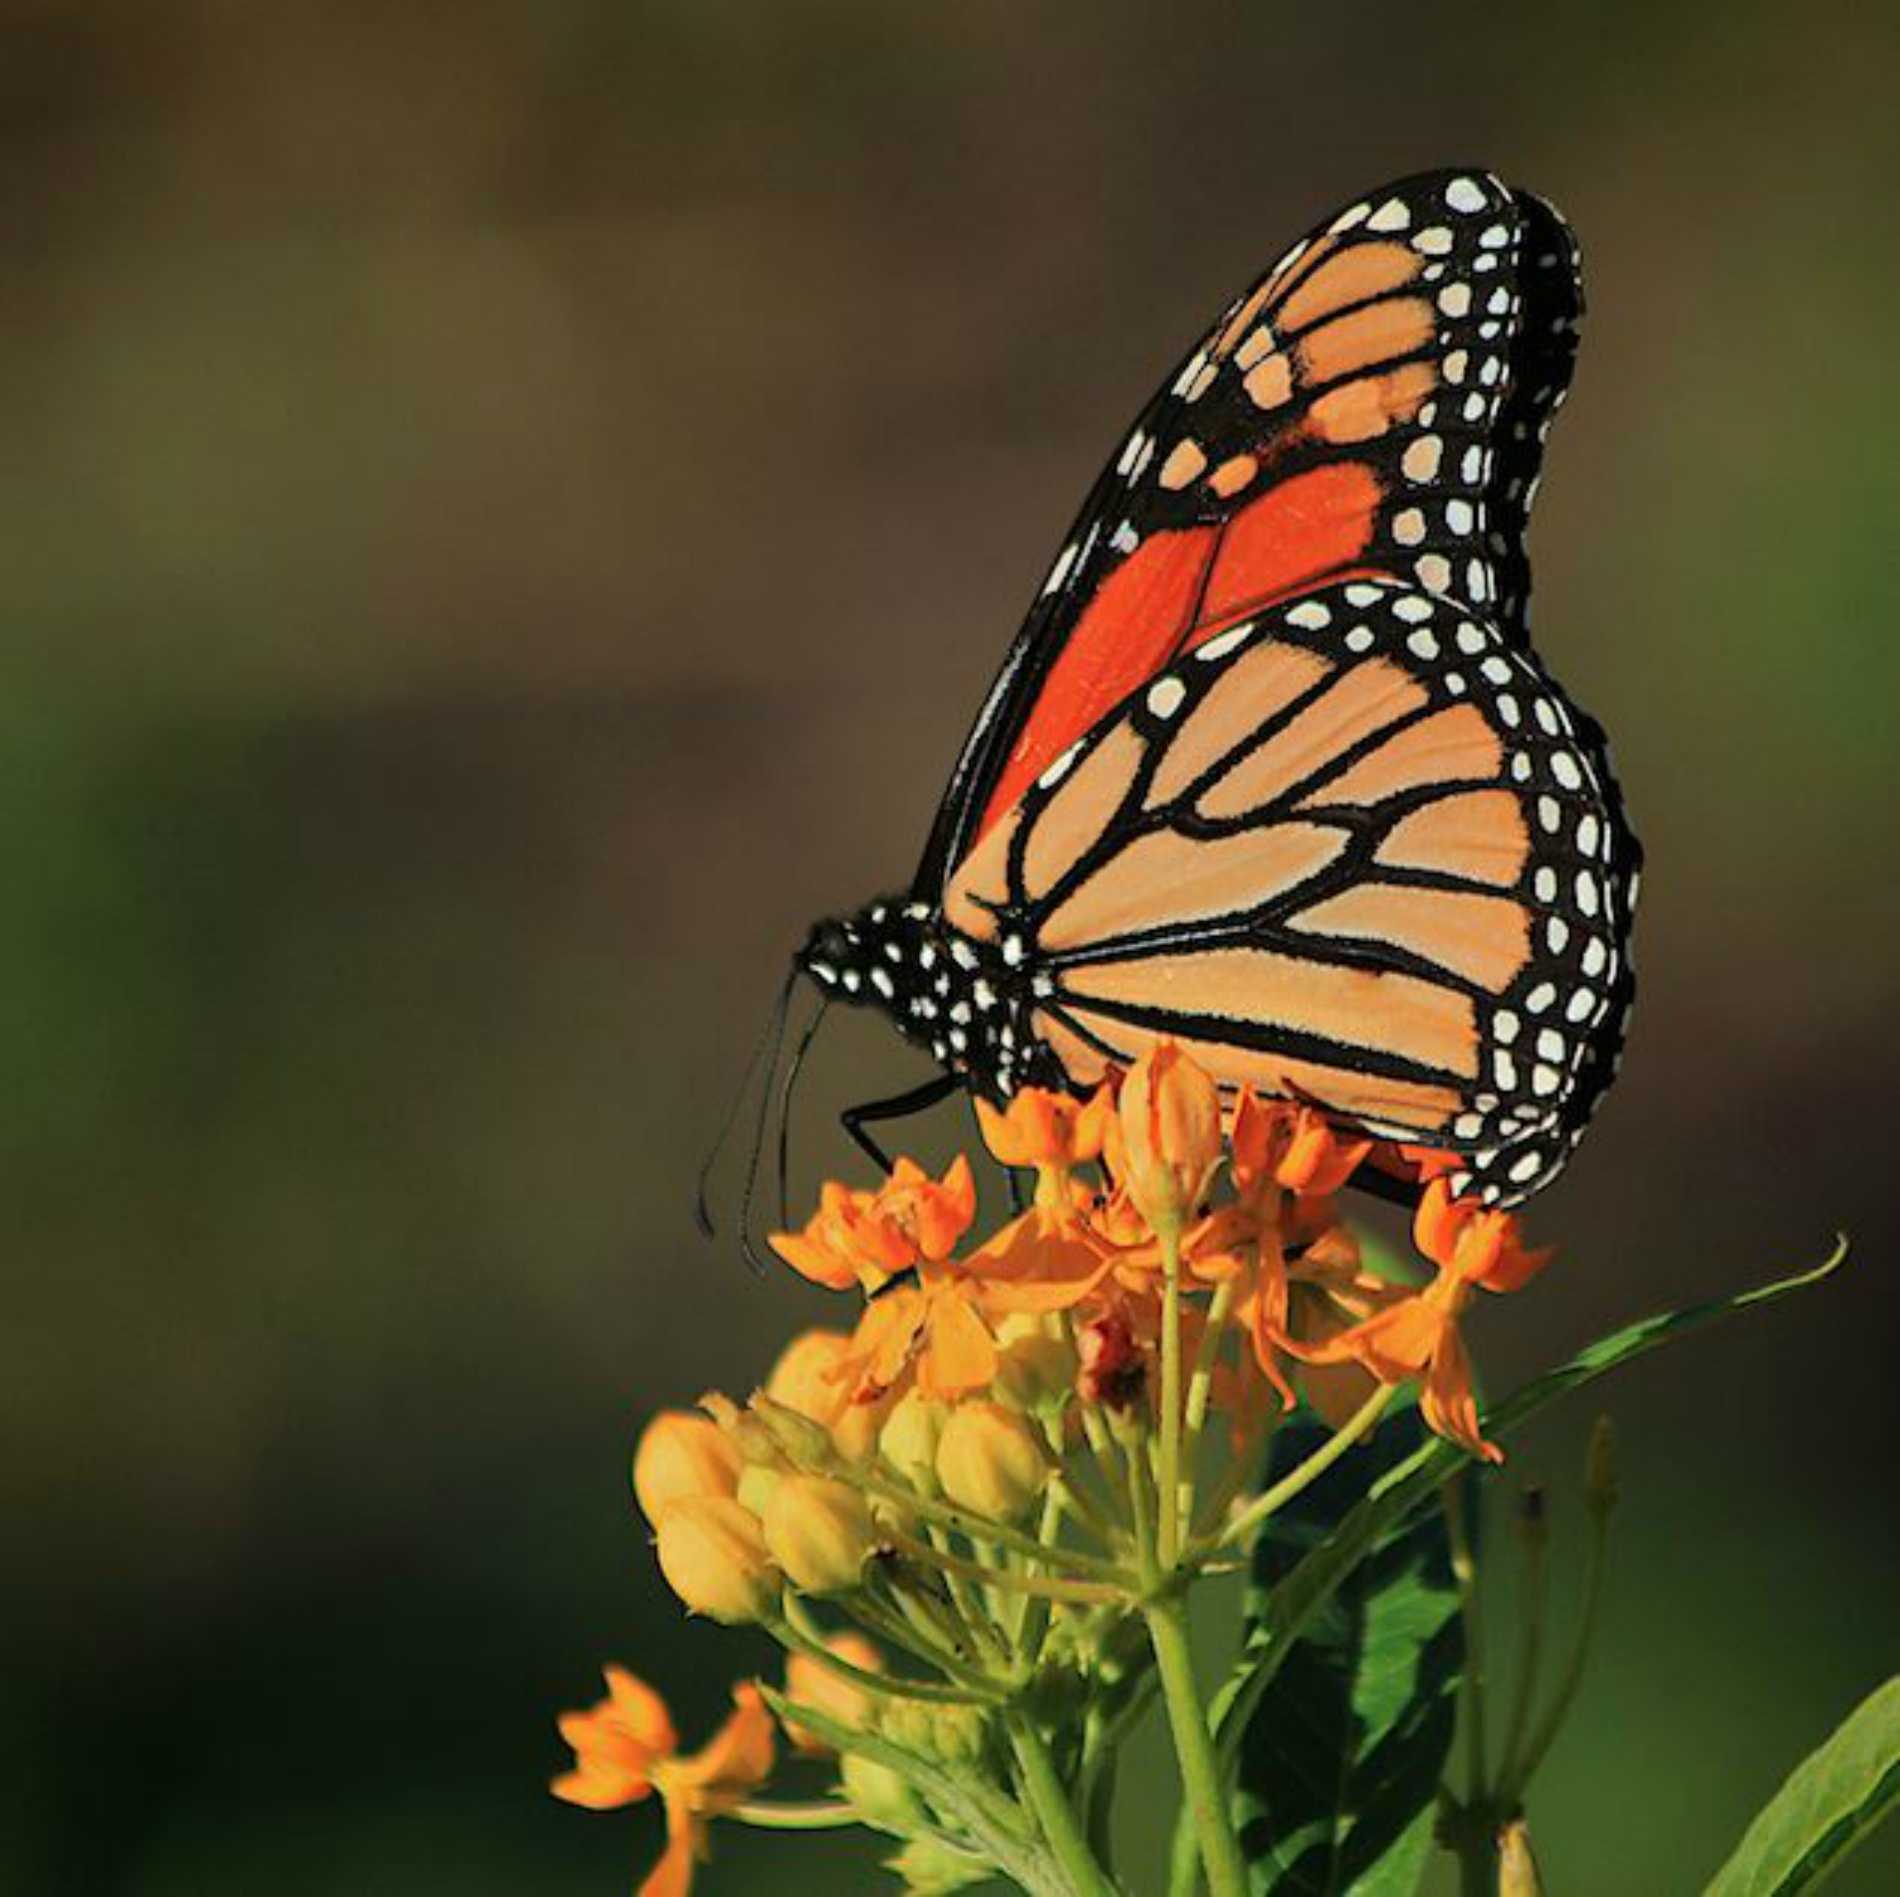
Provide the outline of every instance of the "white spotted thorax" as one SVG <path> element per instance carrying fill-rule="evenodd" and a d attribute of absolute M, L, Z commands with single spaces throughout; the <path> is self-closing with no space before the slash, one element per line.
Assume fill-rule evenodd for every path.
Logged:
<path fill-rule="evenodd" d="M 852 915 L 816 924 L 795 961 L 827 998 L 875 1008 L 888 1016 L 906 1039 L 929 1052 L 943 1068 L 967 1080 L 984 1098 L 1000 1101 L 1023 1085 L 1065 1086 L 1061 1066 L 1035 1036 L 1030 1020 L 1049 979 L 1031 971 L 1022 937 L 1005 932 L 997 942 L 973 941 L 925 904 L 894 896 L 875 901 Z"/>

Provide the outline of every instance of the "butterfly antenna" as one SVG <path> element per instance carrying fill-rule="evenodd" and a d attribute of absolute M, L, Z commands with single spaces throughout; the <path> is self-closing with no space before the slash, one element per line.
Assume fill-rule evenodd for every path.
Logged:
<path fill-rule="evenodd" d="M 788 1206 L 789 1142 L 792 1104 L 803 1063 L 829 1008 L 828 999 L 821 997 L 817 1011 L 800 1035 L 779 1090 L 777 1122 L 777 1155 L 779 1222 L 782 1229 L 791 1224 Z M 753 1147 L 745 1197 L 746 1251 L 753 1264 L 764 1267 L 750 1245 L 750 1218 L 762 1151 L 766 1120 L 762 1111 Z"/>
<path fill-rule="evenodd" d="M 770 1078 L 777 1065 L 791 994 L 799 973 L 795 965 L 788 973 L 774 1005 L 748 1059 L 744 1073 L 699 1172 L 695 1198 L 695 1221 L 703 1235 L 710 1239 L 717 1234 L 709 1204 L 710 1178 L 736 1123 L 769 1046 L 772 1051 L 765 1082 L 765 1099 L 770 1099 Z M 756 1168 L 756 1137 L 753 1163 Z"/>

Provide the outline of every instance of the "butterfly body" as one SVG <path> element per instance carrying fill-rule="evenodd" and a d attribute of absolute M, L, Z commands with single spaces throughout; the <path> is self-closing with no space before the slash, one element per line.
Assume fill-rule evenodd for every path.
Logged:
<path fill-rule="evenodd" d="M 1509 1204 L 1555 1176 L 1614 1072 L 1631 991 L 1628 936 L 1639 859 L 1598 727 L 1558 689 L 1528 645 L 1523 530 L 1548 424 L 1567 387 L 1581 303 L 1574 242 L 1549 206 L 1478 171 L 1403 180 L 1349 208 L 1296 247 L 1222 315 L 1139 418 L 1087 500 L 964 746 L 910 890 L 816 929 L 797 961 L 827 995 L 879 1008 L 955 1082 L 994 1101 L 1027 1084 L 1085 1089 L 1162 1038 L 1179 1041 L 1226 1087 L 1303 1100 L 1384 1141 L 1451 1154 L 1455 1189 Z"/>
<path fill-rule="evenodd" d="M 1051 1050 L 1037 1039 L 1033 1022 L 1048 975 L 1028 965 L 1023 935 L 1007 925 L 991 937 L 970 936 L 949 923 L 938 910 L 905 894 L 875 900 L 850 916 L 819 923 L 797 957 L 797 964 L 827 997 L 884 1011 L 904 1038 L 929 1053 L 948 1074 L 995 1103 L 1025 1084 L 1059 1088 L 1071 1084 Z"/>

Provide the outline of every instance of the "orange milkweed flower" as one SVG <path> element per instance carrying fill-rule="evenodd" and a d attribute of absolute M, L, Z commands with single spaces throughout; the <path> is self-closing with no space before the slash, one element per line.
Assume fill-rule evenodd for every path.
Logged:
<path fill-rule="evenodd" d="M 662 1697 L 626 1669 L 610 1665 L 603 1670 L 609 1694 L 590 1708 L 560 1715 L 557 1729 L 576 1754 L 575 1768 L 550 1782 L 552 1795 L 588 1810 L 609 1810 L 640 1802 L 657 1789 L 666 1810 L 667 1843 L 663 1855 L 639 1887 L 638 1897 L 688 1897 L 696 1863 L 705 1856 L 708 1820 L 741 1804 L 771 1773 L 775 1752 L 771 1717 L 757 1688 L 748 1683 L 733 1688 L 734 1712 L 702 1750 L 680 1757 L 675 1729 Z"/>
<path fill-rule="evenodd" d="M 1489 1462 L 1502 1462 L 1502 1451 L 1480 1434 L 1469 1362 L 1458 1326 L 1475 1288 L 1500 1293 L 1519 1289 L 1549 1262 L 1555 1248 L 1528 1250 L 1521 1243 L 1519 1221 L 1510 1213 L 1481 1207 L 1474 1199 L 1454 1199 L 1447 1179 L 1439 1175 L 1427 1185 L 1414 1218 L 1414 1239 L 1421 1253 L 1437 1267 L 1437 1277 L 1421 1290 L 1406 1294 L 1319 1345 L 1293 1343 L 1294 1354 L 1319 1364 L 1356 1360 L 1383 1382 L 1420 1378 L 1420 1412 L 1429 1427 Z"/>
<path fill-rule="evenodd" d="M 1222 1119 L 1219 1092 L 1211 1076 L 1170 1041 L 1162 1041 L 1139 1058 L 1121 1085 L 1117 1116 L 1107 1136 L 1111 1168 L 1152 1229 L 1176 1231 L 1200 1209 L 1222 1157 Z"/>
<path fill-rule="evenodd" d="M 960 1155 L 938 1182 L 909 1158 L 900 1158 L 883 1186 L 869 1192 L 829 1181 L 822 1189 L 819 1207 L 801 1233 L 772 1233 L 768 1240 L 774 1251 L 802 1275 L 829 1289 L 862 1288 L 868 1295 L 915 1265 L 945 1259 L 974 1219 L 976 1205 L 975 1181 L 968 1159 Z"/>
<path fill-rule="evenodd" d="M 1000 1110 L 979 1097 L 974 1105 L 982 1135 L 993 1157 L 1005 1167 L 1033 1167 L 1037 1170 L 1036 1204 L 1040 1207 L 1061 1207 L 1067 1204 L 1068 1176 L 1076 1166 L 1100 1158 L 1115 1109 L 1113 1093 L 1105 1082 L 1085 1102 L 1056 1091 L 1024 1087 Z"/>
<path fill-rule="evenodd" d="M 996 1340 L 979 1309 L 979 1283 L 957 1268 L 920 1266 L 916 1283 L 892 1287 L 865 1307 L 844 1365 L 854 1377 L 857 1402 L 873 1401 L 909 1375 L 923 1395 L 951 1400 L 989 1386 L 1000 1362 Z"/>
<path fill-rule="evenodd" d="M 1230 1143 L 1234 1179 L 1243 1201 L 1256 1203 L 1275 1186 L 1303 1197 L 1329 1197 L 1343 1186 L 1372 1149 L 1372 1140 L 1343 1138 L 1321 1113 L 1305 1105 L 1263 1102 L 1250 1087 L 1242 1090 L 1234 1112 Z"/>

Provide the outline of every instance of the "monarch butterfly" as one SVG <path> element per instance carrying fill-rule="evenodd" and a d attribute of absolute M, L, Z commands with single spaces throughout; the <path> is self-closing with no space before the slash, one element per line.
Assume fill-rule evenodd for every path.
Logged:
<path fill-rule="evenodd" d="M 852 1135 L 881 1160 L 864 1127 L 966 1088 L 995 1100 L 1028 1083 L 1083 1091 L 1164 1036 L 1182 1043 L 1223 1085 L 1306 1102 L 1383 1143 L 1451 1155 L 1453 1190 L 1510 1205 L 1556 1175 L 1614 1073 L 1633 987 L 1627 942 L 1640 862 L 1598 726 L 1569 703 L 1528 647 L 1525 530 L 1544 439 L 1572 370 L 1582 299 L 1575 239 L 1550 205 L 1474 168 L 1423 173 L 1366 196 L 1318 227 L 1227 308 L 1145 409 L 1089 495 L 958 757 L 909 890 L 815 927 L 793 963 L 825 996 L 880 1008 L 944 1070 L 924 1087 L 844 1116 Z"/>

